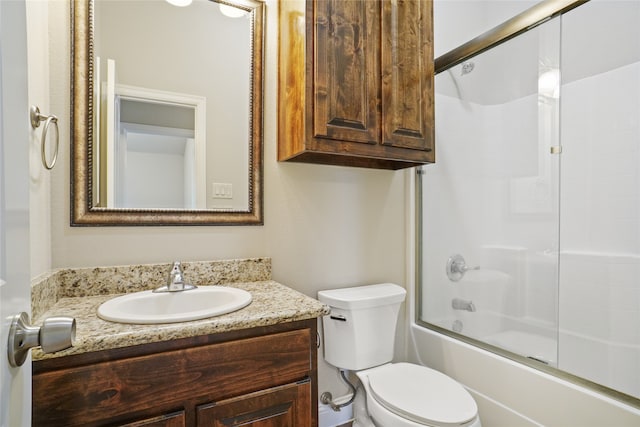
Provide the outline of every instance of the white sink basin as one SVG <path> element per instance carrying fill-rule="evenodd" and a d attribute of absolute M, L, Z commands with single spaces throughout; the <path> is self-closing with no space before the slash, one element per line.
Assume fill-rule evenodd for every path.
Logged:
<path fill-rule="evenodd" d="M 241 309 L 249 304 L 252 299 L 250 292 L 235 288 L 220 286 L 202 286 L 191 290 L 175 292 L 160 292 L 146 291 L 128 294 L 108 300 L 98 307 L 98 316 L 102 319 L 120 323 L 145 324 L 171 323 L 197 320 L 224 314 Z"/>

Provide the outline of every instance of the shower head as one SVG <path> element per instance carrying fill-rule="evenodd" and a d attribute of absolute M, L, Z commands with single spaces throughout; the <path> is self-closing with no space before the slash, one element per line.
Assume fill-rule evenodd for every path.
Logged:
<path fill-rule="evenodd" d="M 474 62 L 470 61 L 465 61 L 467 62 L 463 62 L 461 68 L 461 76 L 463 76 L 470 73 L 474 70 L 475 64 Z"/>

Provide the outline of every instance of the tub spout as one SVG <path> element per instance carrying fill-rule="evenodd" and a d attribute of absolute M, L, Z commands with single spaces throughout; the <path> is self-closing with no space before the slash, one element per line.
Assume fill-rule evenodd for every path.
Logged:
<path fill-rule="evenodd" d="M 454 310 L 463 310 L 471 312 L 475 312 L 476 310 L 475 306 L 472 301 L 463 300 L 458 298 L 454 298 L 451 305 Z"/>

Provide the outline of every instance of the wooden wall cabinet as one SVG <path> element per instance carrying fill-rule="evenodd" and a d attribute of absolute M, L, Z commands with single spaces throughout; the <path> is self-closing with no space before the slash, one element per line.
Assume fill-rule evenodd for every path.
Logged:
<path fill-rule="evenodd" d="M 155 427 L 210 426 L 298 427 L 317 426 L 317 412 L 316 319 L 280 325 L 92 353 L 34 362 L 33 387 L 33 426 L 151 426 Z"/>
<path fill-rule="evenodd" d="M 435 161 L 433 95 L 433 57 L 432 0 L 287 0 L 279 3 L 279 25 L 278 160 L 390 169 L 406 168 Z"/>

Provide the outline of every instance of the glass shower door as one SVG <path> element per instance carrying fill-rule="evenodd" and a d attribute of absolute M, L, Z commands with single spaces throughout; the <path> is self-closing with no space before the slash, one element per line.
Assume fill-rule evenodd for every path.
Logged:
<path fill-rule="evenodd" d="M 640 399 L 640 26 L 640 1 L 591 1 L 562 16 L 562 128 L 563 154 L 561 204 L 561 257 L 559 309 L 560 359 L 558 368 Z"/>
<path fill-rule="evenodd" d="M 421 321 L 553 366 L 557 365 L 559 209 L 559 112 L 560 20 L 556 18 L 436 76 L 436 138 L 438 142 L 437 163 L 424 168 L 422 183 L 422 284 L 419 314 Z"/>

